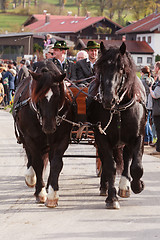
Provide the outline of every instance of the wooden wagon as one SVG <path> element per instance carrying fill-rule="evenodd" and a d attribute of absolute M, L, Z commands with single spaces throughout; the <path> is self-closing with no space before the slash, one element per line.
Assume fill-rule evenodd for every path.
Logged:
<path fill-rule="evenodd" d="M 74 157 L 79 157 L 96 158 L 96 172 L 97 176 L 100 176 L 101 174 L 102 168 L 100 159 L 98 156 L 98 154 L 95 142 L 94 133 L 92 129 L 87 122 L 86 115 L 86 96 L 88 92 L 88 87 L 81 87 L 83 88 L 78 87 L 78 88 L 71 86 L 70 89 L 76 101 L 77 106 L 76 123 L 78 123 L 80 124 L 80 128 L 79 126 L 73 126 L 73 128 L 71 134 L 71 144 L 85 144 L 94 145 L 96 149 L 96 155 L 72 155 L 73 158 Z M 64 155 L 64 157 L 70 157 L 71 155 Z"/>

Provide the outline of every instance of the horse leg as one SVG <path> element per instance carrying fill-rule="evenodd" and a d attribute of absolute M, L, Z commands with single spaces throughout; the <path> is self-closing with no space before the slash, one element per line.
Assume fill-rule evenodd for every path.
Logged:
<path fill-rule="evenodd" d="M 144 147 L 143 144 L 143 136 L 139 136 L 137 140 L 137 144 L 135 146 L 133 153 L 133 158 L 130 170 L 132 179 L 133 179 L 131 183 L 131 187 L 132 191 L 136 194 L 141 192 L 144 188 L 144 184 L 142 180 L 140 180 L 143 174 L 142 159 Z"/>
<path fill-rule="evenodd" d="M 102 172 L 100 176 L 100 196 L 106 196 L 107 194 L 108 187 L 107 182 L 106 176 L 104 171 L 103 168 L 103 161 L 102 163 L 103 156 L 101 152 L 100 153 L 100 149 L 98 149 L 98 154 L 101 160 L 102 167 L 101 165 L 102 169 Z"/>
<path fill-rule="evenodd" d="M 115 186 L 116 167 L 115 163 L 113 159 L 113 151 L 108 148 L 107 149 L 105 144 L 105 148 L 103 148 L 104 153 L 102 158 L 103 166 L 103 170 L 105 177 L 105 181 L 107 178 L 108 188 L 108 195 L 105 201 L 106 203 L 106 208 L 109 209 L 119 209 L 120 207 L 118 200 L 117 194 Z"/>
<path fill-rule="evenodd" d="M 43 155 L 41 151 L 42 147 L 44 144 L 43 142 L 39 141 L 39 138 L 33 140 L 33 139 L 28 136 L 27 135 L 25 141 L 27 144 L 27 151 L 26 151 L 28 158 L 29 161 L 28 162 L 27 167 L 29 167 L 29 169 L 33 169 L 30 167 L 32 166 L 34 171 L 31 173 L 35 172 L 36 176 L 35 195 L 37 202 L 44 203 L 46 200 L 46 194 L 45 185 L 42 177 L 44 165 L 44 162 L 42 157 Z"/>
<path fill-rule="evenodd" d="M 119 186 L 118 195 L 123 198 L 127 198 L 130 197 L 131 192 L 130 181 L 130 175 L 129 171 L 131 159 L 132 153 L 131 149 L 129 149 L 126 145 L 123 150 L 123 156 L 124 168 L 122 173 L 121 178 L 119 182 Z"/>
<path fill-rule="evenodd" d="M 106 203 L 106 208 L 109 209 L 118 209 L 120 208 L 120 204 L 119 204 L 116 190 L 115 185 L 116 168 L 116 166 L 115 168 L 113 163 L 111 167 L 111 163 L 110 162 L 110 167 L 107 167 L 106 174 L 106 175 L 108 179 L 108 196 L 105 201 Z"/>
<path fill-rule="evenodd" d="M 26 153 L 28 161 L 27 165 L 27 169 L 25 175 L 25 181 L 27 186 L 33 188 L 36 184 L 36 175 L 34 170 L 32 166 L 32 158 L 30 153 L 28 149 L 25 148 Z"/>
<path fill-rule="evenodd" d="M 103 164 L 102 167 L 102 172 L 100 180 L 100 196 L 106 196 L 107 194 L 108 187 L 108 183 L 106 177 L 106 173 L 105 175 L 103 168 Z"/>
<path fill-rule="evenodd" d="M 63 167 L 62 155 L 61 157 L 59 154 L 55 154 L 53 158 L 51 159 L 50 164 L 50 173 L 48 181 L 48 190 L 47 199 L 45 204 L 47 207 L 54 208 L 58 205 L 59 196 L 58 193 L 59 188 L 58 183 L 59 175 Z"/>
<path fill-rule="evenodd" d="M 34 194 L 36 198 L 36 201 L 39 203 L 45 203 L 46 199 L 46 195 L 47 195 L 44 182 L 42 177 L 44 165 L 43 160 L 41 155 L 40 154 L 34 157 L 32 162 L 34 171 L 35 171 L 37 180 L 35 190 L 35 194 Z"/>

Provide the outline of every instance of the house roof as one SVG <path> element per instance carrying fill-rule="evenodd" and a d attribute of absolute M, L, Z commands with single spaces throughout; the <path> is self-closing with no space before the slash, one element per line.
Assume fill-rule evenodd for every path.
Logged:
<path fill-rule="evenodd" d="M 80 31 L 86 28 L 91 25 L 95 24 L 101 21 L 107 21 L 116 26 L 118 30 L 119 29 L 123 27 L 116 23 L 115 23 L 111 20 L 105 17 L 87 17 L 67 16 L 62 16 L 52 15 L 48 16 L 49 19 L 47 23 L 46 20 L 46 15 L 38 15 L 38 14 L 32 16 L 33 22 L 32 20 L 33 23 L 28 25 L 26 20 L 26 22 L 24 24 L 25 28 L 30 30 L 28 31 L 39 32 L 43 32 L 62 33 L 75 33 Z M 31 18 L 27 20 L 29 21 L 28 22 L 32 19 Z"/>
<path fill-rule="evenodd" d="M 116 30 L 116 34 L 134 33 L 141 32 L 152 32 L 158 29 L 159 29 L 160 32 L 160 13 L 154 13 L 150 15 L 149 15 L 146 17 L 138 21 L 123 28 L 117 31 Z"/>
<path fill-rule="evenodd" d="M 125 41 L 126 47 L 128 52 L 138 54 L 152 54 L 154 53 L 153 49 L 149 46 L 149 44 L 144 41 L 137 41 L 131 40 L 127 40 Z M 122 41 L 120 40 L 103 40 L 103 42 L 106 48 L 108 48 L 110 46 L 115 46 L 120 47 L 122 43 Z M 78 49 L 80 49 L 80 45 L 82 50 L 83 49 L 86 48 L 88 40 L 86 39 L 79 39 L 75 48 Z M 100 43 L 102 40 L 93 39 L 97 42 Z"/>
<path fill-rule="evenodd" d="M 44 36 L 37 33 L 29 32 L 14 33 L 12 32 L 13 33 L 4 34 L 0 34 L 0 38 L 15 37 L 24 37 L 33 36 L 35 38 L 43 38 L 44 40 Z"/>

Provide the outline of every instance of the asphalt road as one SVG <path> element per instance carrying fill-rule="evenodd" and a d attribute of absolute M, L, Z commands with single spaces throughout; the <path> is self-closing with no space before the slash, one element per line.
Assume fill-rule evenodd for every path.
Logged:
<path fill-rule="evenodd" d="M 145 190 L 140 194 L 136 195 L 132 193 L 129 199 L 120 199 L 121 210 L 111 210 L 105 209 L 105 197 L 99 197 L 99 179 L 96 175 L 95 170 L 95 159 L 91 158 L 64 158 L 64 166 L 60 178 L 60 198 L 58 207 L 54 209 L 47 208 L 41 204 L 36 204 L 33 194 L 35 190 L 29 188 L 25 185 L 24 178 L 26 160 L 22 146 L 17 144 L 14 135 L 12 115 L 6 111 L 0 110 L 0 240 L 48 240 L 52 239 L 57 240 L 99 240 L 103 239 L 114 240 L 156 240 L 160 239 L 160 159 L 145 154 L 143 158 L 145 172 L 143 178 L 145 185 Z M 83 153 L 84 154 L 90 152 L 95 154 L 95 150 L 93 146 L 72 145 L 67 151 L 67 154 Z M 48 170 L 47 169 L 44 175 L 47 179 Z"/>

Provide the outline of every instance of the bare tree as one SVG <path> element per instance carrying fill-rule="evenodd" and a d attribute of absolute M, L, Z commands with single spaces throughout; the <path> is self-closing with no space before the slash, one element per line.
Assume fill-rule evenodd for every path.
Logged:
<path fill-rule="evenodd" d="M 59 0 L 60 11 L 60 15 L 64 9 L 64 7 L 66 3 L 67 0 Z"/>
<path fill-rule="evenodd" d="M 77 15 L 80 16 L 81 12 L 81 8 L 83 1 L 84 0 L 76 0 L 77 9 L 78 9 Z"/>

